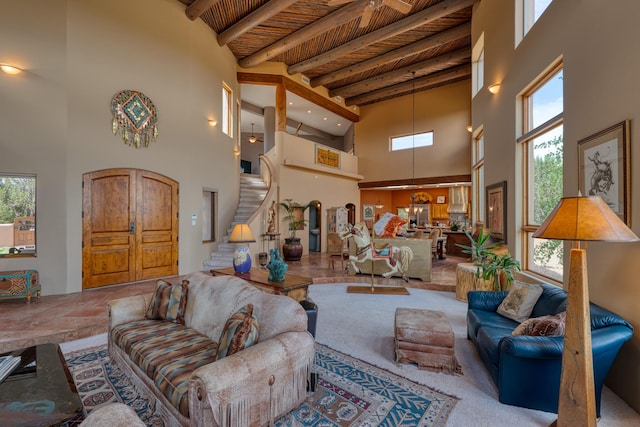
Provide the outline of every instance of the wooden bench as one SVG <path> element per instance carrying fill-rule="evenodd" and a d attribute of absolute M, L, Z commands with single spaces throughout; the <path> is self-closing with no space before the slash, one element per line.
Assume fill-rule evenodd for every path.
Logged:
<path fill-rule="evenodd" d="M 41 286 L 39 281 L 38 272 L 35 270 L 20 270 L 18 271 L 8 271 L 0 272 L 0 298 L 19 297 L 26 297 L 26 302 L 30 303 L 31 297 L 35 295 L 38 300 L 41 292 Z"/>

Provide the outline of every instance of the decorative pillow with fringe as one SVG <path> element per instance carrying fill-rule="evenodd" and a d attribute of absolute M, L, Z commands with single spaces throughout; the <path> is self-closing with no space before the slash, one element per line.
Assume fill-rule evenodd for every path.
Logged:
<path fill-rule="evenodd" d="M 183 280 L 179 283 L 172 285 L 164 280 L 160 279 L 157 282 L 155 293 L 150 303 L 146 313 L 146 318 L 153 320 L 165 320 L 180 324 L 184 324 L 184 316 L 186 308 L 188 295 L 188 280 Z"/>
<path fill-rule="evenodd" d="M 231 355 L 249 347 L 258 342 L 259 336 L 259 326 L 258 321 L 253 312 L 254 308 L 253 304 L 248 304 L 239 310 L 230 317 L 225 324 L 219 342 L 218 352 L 216 358 L 218 360 Z"/>
<path fill-rule="evenodd" d="M 527 319 L 515 328 L 512 333 L 513 336 L 523 335 L 534 336 L 564 336 L 565 330 L 565 325 L 566 313 L 564 311 L 555 315 L 549 315 Z"/>

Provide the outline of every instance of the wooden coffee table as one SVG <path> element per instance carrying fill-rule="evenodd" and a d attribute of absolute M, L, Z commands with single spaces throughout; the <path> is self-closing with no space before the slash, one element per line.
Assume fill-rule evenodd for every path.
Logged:
<path fill-rule="evenodd" d="M 268 281 L 269 270 L 265 269 L 253 268 L 247 273 L 236 273 L 233 267 L 209 270 L 214 275 L 233 275 L 241 278 L 249 282 L 258 288 L 269 293 L 288 296 L 299 302 L 307 299 L 308 286 L 313 283 L 313 278 L 286 273 L 284 282 Z"/>
<path fill-rule="evenodd" d="M 0 426 L 50 426 L 57 425 L 76 417 L 80 418 L 83 411 L 83 406 L 63 356 L 57 344 L 42 344 L 22 350 L 6 353 L 16 356 L 20 355 L 22 359 L 21 363 L 12 374 L 0 384 Z"/>

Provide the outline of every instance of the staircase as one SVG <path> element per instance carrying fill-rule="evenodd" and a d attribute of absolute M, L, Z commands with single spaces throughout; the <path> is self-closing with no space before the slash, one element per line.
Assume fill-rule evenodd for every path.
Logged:
<path fill-rule="evenodd" d="M 228 239 L 235 224 L 247 222 L 251 216 L 258 208 L 264 199 L 266 195 L 268 188 L 260 175 L 246 174 L 240 174 L 240 196 L 238 205 L 233 219 L 223 239 L 223 242 L 218 244 L 218 248 L 217 252 L 213 252 L 209 260 L 204 261 L 204 266 L 205 270 L 229 267 L 233 266 L 233 255 L 235 248 L 235 244 L 228 243 Z"/>

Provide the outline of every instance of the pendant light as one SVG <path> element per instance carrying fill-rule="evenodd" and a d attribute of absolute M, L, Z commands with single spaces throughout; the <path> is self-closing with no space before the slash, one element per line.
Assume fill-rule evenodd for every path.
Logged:
<path fill-rule="evenodd" d="M 379 190 L 378 193 L 378 200 L 375 205 L 374 205 L 376 209 L 380 209 L 384 208 L 384 204 L 381 201 L 379 195 Z"/>
<path fill-rule="evenodd" d="M 257 140 L 257 139 L 254 135 L 254 123 L 251 123 L 252 130 L 251 135 L 248 140 L 252 144 L 256 142 Z"/>
<path fill-rule="evenodd" d="M 411 184 L 413 190 L 415 175 L 415 70 L 412 73 L 412 177 Z M 416 215 L 415 201 L 416 197 L 415 191 L 413 191 L 411 195 L 411 206 L 410 213 Z M 409 222 L 410 224 L 410 217 Z M 416 220 L 417 223 L 417 217 Z"/>

